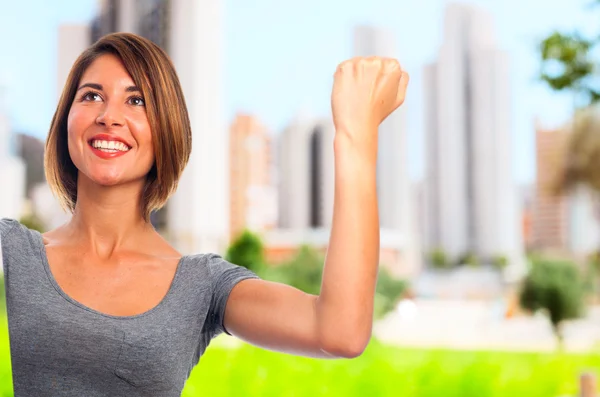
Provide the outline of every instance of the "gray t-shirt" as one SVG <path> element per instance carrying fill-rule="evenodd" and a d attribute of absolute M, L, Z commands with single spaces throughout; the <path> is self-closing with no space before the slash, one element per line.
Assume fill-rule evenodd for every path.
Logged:
<path fill-rule="evenodd" d="M 112 396 L 179 396 L 190 373 L 213 338 L 225 330 L 223 326 L 224 311 L 230 291 L 241 280 L 258 277 L 246 268 L 231 264 L 215 254 L 202 254 L 183 257 L 179 263 L 170 289 L 162 301 L 152 309 L 136 316 L 113 316 L 104 314 L 87 307 L 69 297 L 59 286 L 50 271 L 41 234 L 25 227 L 14 220 L 1 219 L 0 232 L 6 291 L 15 396 Z"/>

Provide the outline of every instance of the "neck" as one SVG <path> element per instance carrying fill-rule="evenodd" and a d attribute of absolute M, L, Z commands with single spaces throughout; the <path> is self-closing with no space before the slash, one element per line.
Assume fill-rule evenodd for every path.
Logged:
<path fill-rule="evenodd" d="M 73 215 L 67 227 L 70 231 L 73 238 L 85 245 L 91 252 L 104 257 L 119 249 L 136 245 L 136 238 L 154 230 L 151 224 L 145 221 L 140 206 L 140 201 L 145 181 L 138 181 L 117 186 L 101 186 L 91 181 L 84 175 L 80 174 L 78 180 L 78 194 L 77 201 Z"/>

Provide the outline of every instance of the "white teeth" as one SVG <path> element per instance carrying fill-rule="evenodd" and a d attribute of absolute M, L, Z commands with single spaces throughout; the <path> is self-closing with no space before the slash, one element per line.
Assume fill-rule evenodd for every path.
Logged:
<path fill-rule="evenodd" d="M 94 148 L 99 149 L 103 151 L 113 153 L 119 151 L 125 152 L 130 150 L 130 148 L 122 142 L 116 141 L 92 140 L 91 144 Z"/>

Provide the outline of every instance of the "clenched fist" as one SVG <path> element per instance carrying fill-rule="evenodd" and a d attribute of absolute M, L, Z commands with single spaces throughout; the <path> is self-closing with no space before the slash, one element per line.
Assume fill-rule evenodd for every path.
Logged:
<path fill-rule="evenodd" d="M 375 57 L 358 57 L 345 61 L 339 65 L 335 74 L 331 99 L 333 119 L 337 133 L 348 134 L 354 140 L 360 142 L 371 141 L 381 122 L 403 103 L 409 79 L 408 73 L 402 70 L 397 60 L 389 58 Z"/>

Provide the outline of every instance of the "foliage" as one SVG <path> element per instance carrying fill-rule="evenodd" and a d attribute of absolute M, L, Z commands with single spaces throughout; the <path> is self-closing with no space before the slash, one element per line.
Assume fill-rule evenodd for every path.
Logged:
<path fill-rule="evenodd" d="M 547 314 L 559 344 L 562 344 L 562 325 L 564 321 L 581 317 L 583 310 L 583 284 L 578 269 L 571 262 L 542 260 L 533 263 L 531 270 L 524 280 L 520 293 L 520 302 L 522 307 L 533 312 L 543 310 Z"/>
<path fill-rule="evenodd" d="M 248 230 L 244 230 L 231 244 L 226 253 L 225 259 L 230 262 L 247 268 L 258 274 L 259 274 L 265 269 L 264 260 L 264 247 L 261 238 L 257 235 Z"/>
<path fill-rule="evenodd" d="M 395 278 L 384 266 L 380 266 L 379 269 L 376 291 L 375 302 L 374 317 L 377 319 L 381 318 L 386 314 L 393 310 L 401 297 L 408 287 L 408 282 L 405 280 Z"/>
<path fill-rule="evenodd" d="M 574 130 L 569 139 L 568 146 L 564 160 L 564 164 L 555 186 L 556 193 L 560 193 L 567 192 L 579 185 L 587 187 L 596 192 L 600 192 L 600 110 L 597 106 L 577 111 L 574 118 Z"/>
<path fill-rule="evenodd" d="M 28 214 L 30 215 L 23 216 L 19 221 L 21 224 L 30 229 L 38 231 L 43 234 L 46 230 L 46 228 L 42 221 L 35 215 L 33 214 Z"/>
<path fill-rule="evenodd" d="M 324 262 L 324 257 L 317 250 L 307 245 L 300 247 L 295 256 L 288 262 L 278 265 L 273 265 L 264 271 L 263 276 L 270 280 L 280 282 L 297 288 L 307 293 L 316 295 L 320 292 Z"/>
<path fill-rule="evenodd" d="M 540 397 L 577 395 L 577 378 L 582 368 L 600 372 L 600 358 L 597 354 L 579 355 L 560 354 L 437 350 L 399 348 L 382 344 L 373 339 L 362 356 L 352 360 L 319 360 L 292 356 L 259 349 L 245 344 L 236 349 L 220 348 L 216 339 L 191 375 L 182 396 L 187 397 L 203 396 L 222 397 L 236 396 L 257 397 L 318 397 L 322 396 L 373 397 L 401 396 L 406 397 L 496 397 L 515 396 Z"/>
<path fill-rule="evenodd" d="M 432 251 L 428 254 L 429 263 L 435 268 L 440 269 L 444 269 L 450 267 L 450 262 L 445 252 L 441 249 L 436 249 Z"/>
<path fill-rule="evenodd" d="M 596 191 L 600 191 L 600 137 L 600 125 L 598 121 L 598 110 L 593 105 L 600 102 L 600 90 L 597 66 L 598 60 L 594 56 L 594 52 L 600 42 L 600 36 L 595 38 L 586 38 L 577 32 L 561 32 L 555 31 L 541 41 L 538 48 L 541 64 L 540 79 L 555 91 L 572 93 L 574 102 L 574 129 L 566 155 L 565 168 L 559 177 L 555 187 L 556 193 L 565 193 L 575 186 L 580 184 L 591 188 Z M 600 1 L 595 1 L 594 5 L 600 5 Z"/>
<path fill-rule="evenodd" d="M 494 267 L 501 270 L 505 268 L 508 264 L 508 258 L 504 255 L 496 255 L 492 258 L 491 262 Z"/>
<path fill-rule="evenodd" d="M 600 100 L 600 92 L 594 87 L 592 79 L 595 69 L 591 51 L 595 44 L 593 40 L 586 39 L 577 33 L 564 33 L 555 31 L 543 40 L 540 44 L 539 50 L 542 62 L 540 77 L 552 89 L 558 91 L 572 91 L 584 107 Z"/>
<path fill-rule="evenodd" d="M 288 262 L 280 265 L 270 266 L 264 271 L 263 276 L 266 279 L 283 283 L 292 286 L 310 294 L 319 295 L 321 288 L 323 271 L 325 258 L 316 249 L 306 245 L 300 248 L 294 258 Z M 399 298 L 406 289 L 407 285 L 406 281 L 394 278 L 388 270 L 383 266 L 379 266 L 379 271 L 376 289 L 374 314 L 375 318 L 379 318 L 393 310 Z"/>
<path fill-rule="evenodd" d="M 459 266 L 466 265 L 472 267 L 476 267 L 480 265 L 480 263 L 479 259 L 474 253 L 470 252 L 467 252 L 457 258 L 456 265 Z"/>

